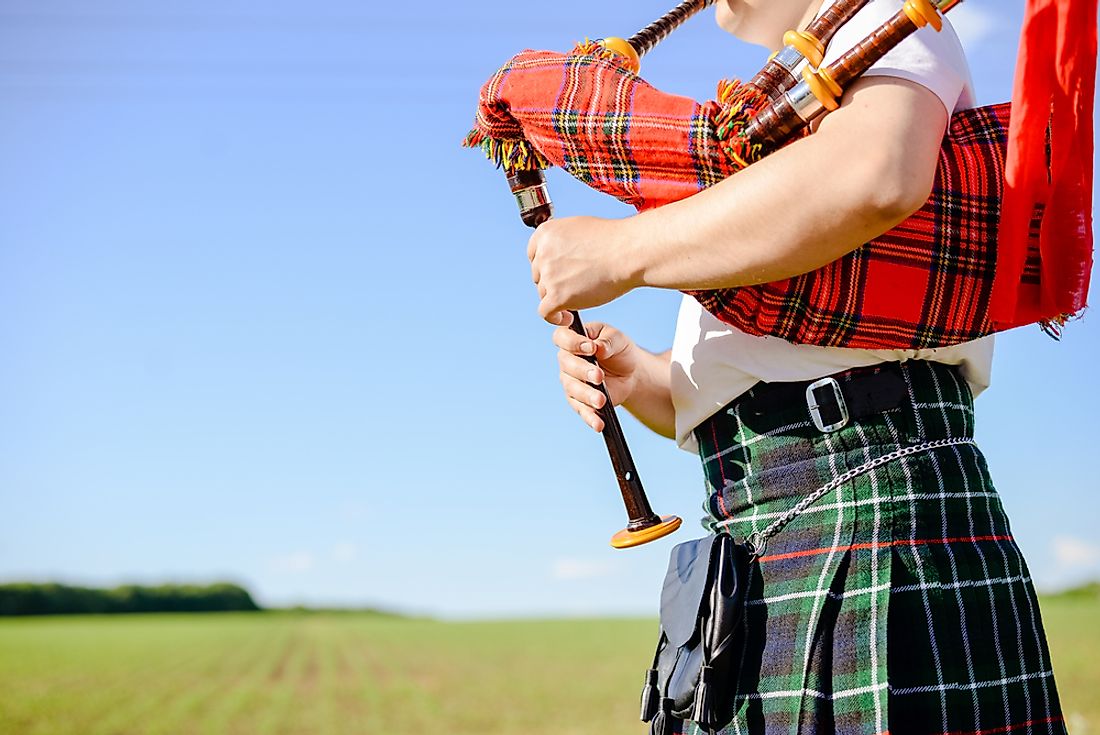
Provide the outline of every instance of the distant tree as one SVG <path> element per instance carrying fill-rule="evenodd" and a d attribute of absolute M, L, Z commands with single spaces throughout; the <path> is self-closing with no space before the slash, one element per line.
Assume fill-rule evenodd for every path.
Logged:
<path fill-rule="evenodd" d="M 219 583 L 208 585 L 167 585 L 153 586 L 128 585 L 107 589 L 88 588 L 56 584 L 14 583 L 0 586 L 0 616 L 96 613 L 247 611 L 255 611 L 260 609 L 246 589 L 232 583 Z"/>

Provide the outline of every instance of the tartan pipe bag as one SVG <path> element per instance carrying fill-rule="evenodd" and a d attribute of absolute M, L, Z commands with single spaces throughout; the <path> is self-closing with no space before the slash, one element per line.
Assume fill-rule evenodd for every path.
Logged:
<path fill-rule="evenodd" d="M 1089 268 L 1082 268 L 1074 297 L 1052 301 L 1042 279 L 1040 250 L 1043 207 L 1033 207 L 1023 268 L 1017 280 L 1011 318 L 995 320 L 989 307 L 997 269 L 997 247 L 1011 106 L 1004 104 L 957 113 L 952 120 L 941 153 L 932 195 L 925 206 L 893 230 L 813 272 L 774 283 L 689 293 L 715 317 L 749 334 L 777 336 L 794 343 L 869 349 L 914 349 L 952 345 L 1017 326 L 1039 322 L 1055 335 L 1067 318 L 1083 309 Z M 729 156 L 716 131 L 726 121 L 754 114 L 750 85 L 722 82 L 716 99 L 704 104 L 656 89 L 608 55 L 593 52 L 589 44 L 569 54 L 528 50 L 513 57 L 483 85 L 474 126 L 464 145 L 482 147 L 492 161 L 511 169 L 559 166 L 587 185 L 642 210 L 685 198 L 737 172 L 745 162 Z M 753 149 L 752 160 L 768 151 Z"/>
<path fill-rule="evenodd" d="M 739 538 L 762 530 L 819 487 L 900 448 L 937 443 L 936 448 L 889 461 L 842 483 L 807 507 L 769 541 L 762 557 L 750 569 L 739 648 L 735 691 L 728 692 L 735 717 L 721 735 L 877 735 L 1066 733 L 1036 593 L 983 455 L 972 442 L 974 419 L 971 391 L 953 366 L 913 359 L 898 365 L 908 396 L 899 406 L 852 422 L 835 433 L 822 433 L 811 423 L 805 404 L 756 410 L 751 391 L 695 429 L 705 477 L 704 524 L 723 527 Z M 696 724 L 680 720 L 672 731 L 689 735 L 704 733 Z"/>

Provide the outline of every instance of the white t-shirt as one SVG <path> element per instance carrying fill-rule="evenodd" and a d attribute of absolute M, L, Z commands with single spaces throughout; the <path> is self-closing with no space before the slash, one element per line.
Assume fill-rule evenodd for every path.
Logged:
<path fill-rule="evenodd" d="M 917 350 L 871 350 L 798 345 L 776 337 L 749 335 L 715 318 L 692 297 L 683 295 L 671 355 L 671 395 L 675 410 L 676 444 L 687 451 L 699 451 L 692 433 L 695 427 L 759 381 L 773 382 L 810 380 L 855 367 L 867 366 L 887 361 L 930 360 L 958 366 L 975 396 L 989 386 L 994 343 L 992 335 L 951 347 Z M 962 47 L 951 25 L 946 20 L 940 33 L 927 26 L 908 37 L 868 70 L 867 75 L 899 77 L 924 86 L 936 94 L 950 113 L 976 106 L 970 74 Z M 824 65 L 828 65 L 894 15 L 902 7 L 902 0 L 872 0 L 851 20 L 840 29 L 829 44 Z M 826 0 L 820 12 L 828 8 L 831 0 Z"/>

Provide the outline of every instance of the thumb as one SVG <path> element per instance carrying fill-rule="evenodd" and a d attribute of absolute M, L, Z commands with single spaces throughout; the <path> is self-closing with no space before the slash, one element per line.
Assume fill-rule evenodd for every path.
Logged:
<path fill-rule="evenodd" d="M 606 325 L 599 325 L 602 327 L 597 334 L 591 335 L 596 348 L 595 356 L 599 359 L 607 359 L 623 352 L 629 345 L 629 339 L 619 330 Z"/>

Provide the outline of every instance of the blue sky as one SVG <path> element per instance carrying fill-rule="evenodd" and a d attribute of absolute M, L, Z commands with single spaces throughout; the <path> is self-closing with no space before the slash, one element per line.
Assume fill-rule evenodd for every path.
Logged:
<path fill-rule="evenodd" d="M 506 2 L 394 4 L 381 12 L 362 2 L 188 2 L 0 0 L 0 546 L 0 578 L 100 583 L 229 578 L 246 583 L 264 604 L 372 604 L 451 617 L 653 612 L 670 541 L 620 553 L 606 546 L 625 518 L 601 441 L 581 424 L 561 397 L 549 327 L 539 319 L 525 255 L 526 236 L 499 172 L 458 144 L 470 123 L 479 86 L 505 58 L 525 47 L 563 49 L 583 36 L 627 35 L 668 8 L 666 4 L 560 0 L 552 5 Z M 1057 344 L 1032 327 L 999 336 L 992 386 L 978 401 L 978 436 L 1038 585 L 1050 589 L 1100 575 L 1100 482 L 1088 464 L 1097 452 L 1099 323 L 1086 315 Z M 648 56 L 643 74 L 660 88 L 704 99 L 718 78 L 754 73 L 767 53 L 721 34 L 708 12 Z M 1008 99 L 1022 2 L 971 0 L 952 14 L 968 48 L 981 103 Z M 704 490 L 696 459 L 625 417 L 624 425 L 654 506 L 683 517 L 694 535 Z M 650 350 L 670 345 L 679 294 L 647 289 L 589 313 L 624 329 Z M 555 172 L 550 176 L 559 213 L 625 216 L 628 211 Z"/>

